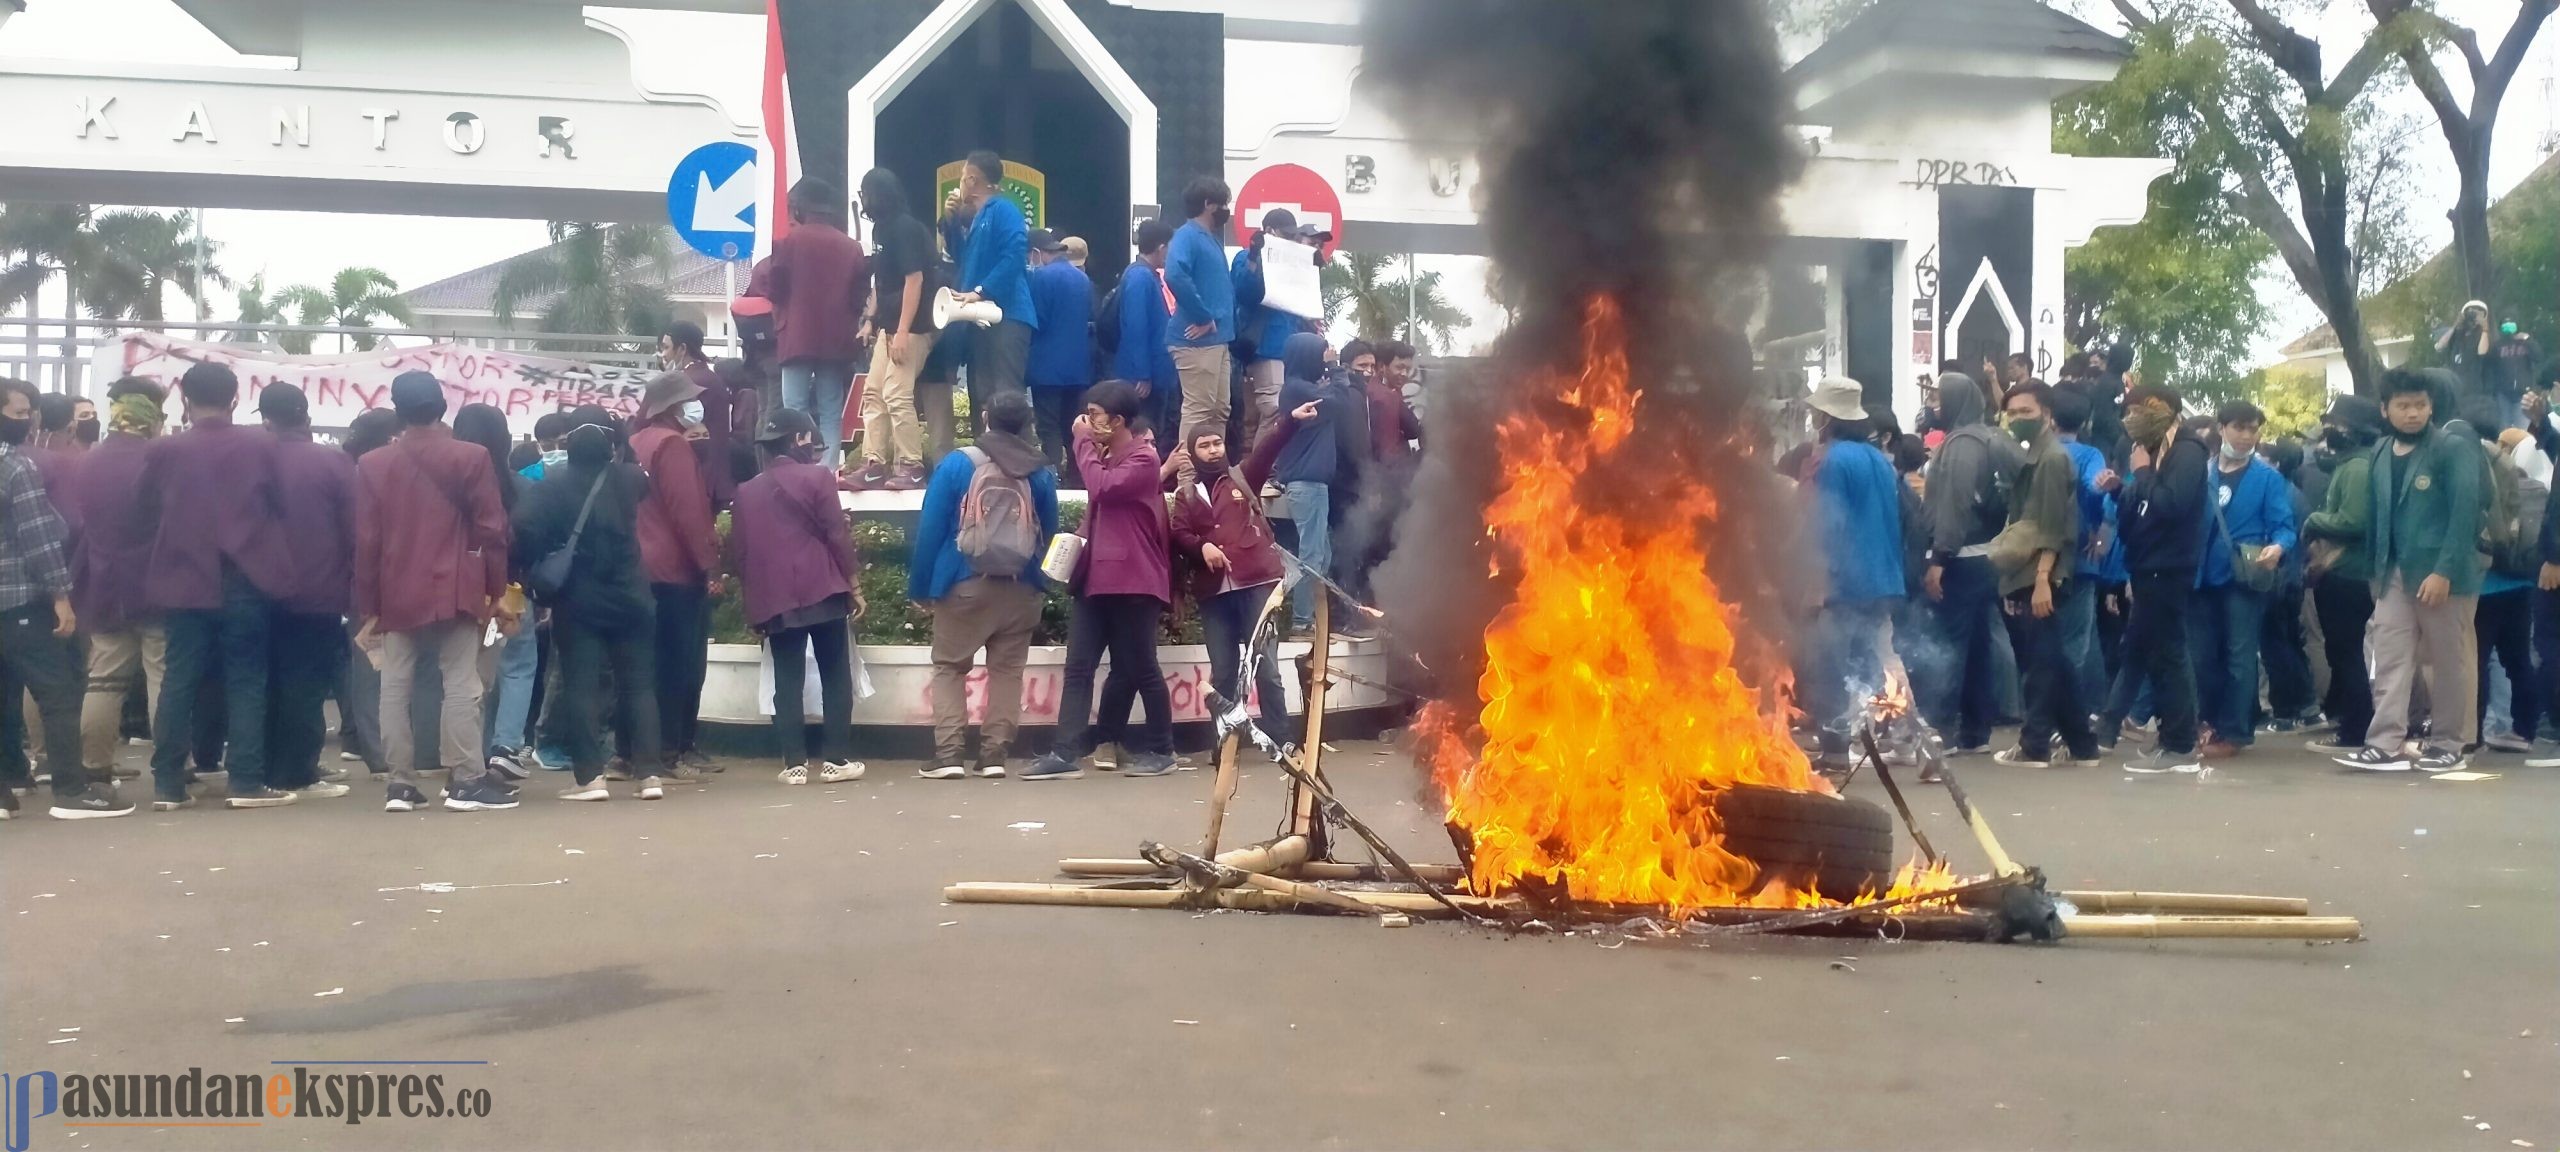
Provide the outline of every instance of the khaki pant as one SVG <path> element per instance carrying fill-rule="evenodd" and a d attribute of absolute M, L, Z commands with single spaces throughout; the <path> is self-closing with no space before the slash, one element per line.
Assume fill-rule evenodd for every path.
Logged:
<path fill-rule="evenodd" d="M 981 648 L 986 650 L 988 674 L 978 765 L 1003 765 L 1018 729 L 1025 665 L 1032 635 L 1041 617 L 1042 592 L 1018 580 L 975 577 L 958 582 L 934 607 L 932 650 L 934 669 L 930 688 L 938 765 L 963 765 L 967 722 L 966 680 Z"/>
<path fill-rule="evenodd" d="M 1206 425 L 1225 428 L 1230 410 L 1230 350 L 1225 344 L 1211 347 L 1174 347 L 1171 351 L 1182 389 L 1181 428 L 1186 430 Z"/>
<path fill-rule="evenodd" d="M 2426 674 L 2433 735 L 2437 741 L 2467 746 L 2478 741 L 2477 657 L 2475 624 L 2478 596 L 2450 596 L 2434 607 L 2418 603 L 2414 592 L 2394 576 L 2376 603 L 2367 639 L 2374 666 L 2374 714 L 2366 744 L 2388 752 L 2398 752 L 2407 740 L 2412 696 L 2422 666 Z"/>
<path fill-rule="evenodd" d="M 1245 416 L 1244 437 L 1240 445 L 1248 452 L 1264 433 L 1275 426 L 1280 393 L 1284 380 L 1284 363 L 1277 359 L 1256 360 L 1245 367 L 1249 406 Z"/>
<path fill-rule="evenodd" d="M 890 359 L 890 336 L 876 338 L 860 406 L 864 429 L 863 448 L 865 455 L 893 467 L 922 464 L 924 440 L 915 402 L 917 378 L 932 349 L 937 333 L 908 333 L 909 349 L 904 364 Z"/>
<path fill-rule="evenodd" d="M 134 672 L 139 668 L 145 677 L 146 703 L 156 716 L 166 664 L 166 634 L 160 627 L 155 625 L 90 636 L 87 688 L 81 711 L 82 762 L 91 773 L 108 773 L 115 763 L 124 706 Z"/>
<path fill-rule="evenodd" d="M 381 729 L 393 782 L 421 789 L 417 766 L 421 751 L 407 720 L 414 681 L 422 664 L 435 668 L 443 687 L 438 763 L 450 770 L 447 789 L 458 791 L 486 770 L 480 753 L 482 684 L 479 656 L 484 625 L 468 618 L 441 622 L 410 632 L 390 633 L 382 637 L 381 684 Z"/>

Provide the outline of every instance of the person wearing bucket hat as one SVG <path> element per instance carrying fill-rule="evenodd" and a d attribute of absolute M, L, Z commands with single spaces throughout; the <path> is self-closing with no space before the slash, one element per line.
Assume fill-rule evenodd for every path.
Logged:
<path fill-rule="evenodd" d="M 1816 669 L 1806 687 L 1807 714 L 1818 724 L 1819 768 L 1828 772 L 1846 771 L 1850 762 L 1849 738 L 1865 698 L 1882 689 L 1883 673 L 1878 643 L 1885 623 L 1904 594 L 1900 486 L 1892 462 L 1870 442 L 1872 426 L 1863 405 L 1863 385 L 1836 375 L 1820 382 L 1808 399 L 1822 444 L 1811 482 L 1816 525 L 1827 562 L 1827 581 L 1817 622 Z"/>
<path fill-rule="evenodd" d="M 757 438 L 763 471 L 739 487 L 728 540 L 729 566 L 740 579 L 743 616 L 769 646 L 773 665 L 775 750 L 782 762 L 781 782 L 790 785 L 860 780 L 866 768 L 852 757 L 851 620 L 865 609 L 858 583 L 860 564 L 847 522 L 839 509 L 835 475 L 816 462 L 819 449 L 816 425 L 803 413 L 786 410 L 775 413 Z M 804 695 L 806 661 L 814 656 L 821 685 L 824 760 L 814 773 L 803 761 L 806 730 Z"/>
<path fill-rule="evenodd" d="M 684 372 L 668 372 L 654 378 L 646 388 L 630 444 L 634 459 L 649 479 L 649 493 L 639 506 L 636 528 L 643 566 L 655 606 L 655 662 L 662 779 L 677 783 L 695 783 L 710 764 L 693 746 L 708 644 L 708 604 L 718 554 L 710 496 L 682 420 L 682 406 L 702 394 L 702 386 Z"/>

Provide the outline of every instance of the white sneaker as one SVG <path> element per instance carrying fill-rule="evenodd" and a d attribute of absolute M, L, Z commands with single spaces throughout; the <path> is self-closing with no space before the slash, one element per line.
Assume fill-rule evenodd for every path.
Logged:
<path fill-rule="evenodd" d="M 635 791 L 636 798 L 643 800 L 657 800 L 663 797 L 663 782 L 660 777 L 653 775 L 644 778 L 638 782 Z"/>
<path fill-rule="evenodd" d="M 937 780 L 964 779 L 970 775 L 969 768 L 955 764 L 929 768 L 919 768 L 918 773 L 919 778 Z"/>
<path fill-rule="evenodd" d="M 2367 745 L 2346 756 L 2333 757 L 2333 762 L 2345 767 L 2369 771 L 2403 772 L 2411 770 L 2411 758 L 2403 752 L 2388 752 Z"/>
<path fill-rule="evenodd" d="M 778 772 L 778 780 L 784 785 L 806 785 L 810 779 L 806 766 L 795 765 Z"/>
<path fill-rule="evenodd" d="M 2411 764 L 2416 770 L 2428 773 L 2450 772 L 2465 768 L 2469 761 L 2469 755 L 2458 748 L 2440 748 L 2430 749 L 2422 747 L 2419 755 Z"/>
<path fill-rule="evenodd" d="M 360 755 L 349 751 L 342 751 L 339 758 L 342 762 L 353 762 L 360 763 L 364 760 Z M 141 743 L 138 739 L 128 743 Z"/>
<path fill-rule="evenodd" d="M 976 777 L 990 779 L 1003 778 L 1007 776 L 1007 769 L 1003 764 L 999 763 L 980 765 L 975 772 Z"/>
<path fill-rule="evenodd" d="M 867 771 L 867 765 L 859 761 L 842 761 L 823 765 L 819 777 L 820 781 L 826 783 L 836 783 L 856 781 L 861 779 Z"/>
<path fill-rule="evenodd" d="M 2021 749 L 2012 747 L 1995 753 L 1992 758 L 1995 763 L 2011 767 L 2043 769 L 2051 766 L 2048 760 L 2032 758 Z"/>
<path fill-rule="evenodd" d="M 600 775 L 596 780 L 583 784 L 573 783 L 571 787 L 561 790 L 558 794 L 559 798 L 566 801 L 599 802 L 610 800 L 610 794 L 603 779 Z"/>
<path fill-rule="evenodd" d="M 325 799 L 341 797 L 352 791 L 348 785 L 323 780 L 299 789 L 294 790 L 300 797 L 307 799 Z"/>

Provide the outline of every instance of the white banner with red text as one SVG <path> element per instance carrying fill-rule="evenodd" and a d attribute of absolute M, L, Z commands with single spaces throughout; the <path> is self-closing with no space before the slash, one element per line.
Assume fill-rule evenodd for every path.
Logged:
<path fill-rule="evenodd" d="M 535 420 L 548 413 L 594 404 L 625 417 L 636 410 L 648 380 L 659 374 L 656 369 L 573 361 L 450 343 L 330 355 L 294 355 L 266 345 L 197 342 L 138 332 L 100 343 L 91 366 L 100 396 L 107 382 L 133 375 L 152 380 L 169 388 L 175 413 L 179 379 L 200 362 L 229 365 L 242 383 L 236 411 L 241 421 L 253 420 L 259 392 L 272 383 L 294 384 L 305 393 L 314 427 L 343 430 L 364 410 L 389 407 L 391 381 L 407 371 L 426 371 L 444 384 L 449 412 L 475 402 L 501 409 L 517 437 L 531 436 Z"/>

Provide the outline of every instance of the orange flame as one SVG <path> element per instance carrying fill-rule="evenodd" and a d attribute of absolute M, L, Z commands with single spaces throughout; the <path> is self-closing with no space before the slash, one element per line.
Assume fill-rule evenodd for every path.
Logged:
<path fill-rule="evenodd" d="M 1786 732 L 1783 684 L 1762 695 L 1736 671 L 1735 611 L 1717 594 L 1698 529 L 1717 515 L 1716 495 L 1692 467 L 1646 468 L 1680 478 L 1658 504 L 1634 516 L 1577 499 L 1576 477 L 1621 464 L 1643 394 L 1630 383 L 1622 319 L 1615 301 L 1598 297 L 1587 307 L 1581 372 L 1553 381 L 1562 420 L 1517 415 L 1497 428 L 1501 481 L 1485 514 L 1497 571 L 1513 575 L 1517 591 L 1486 632 L 1479 715 L 1472 728 L 1446 704 L 1433 703 L 1421 721 L 1427 754 L 1453 823 L 1473 836 L 1472 883 L 1477 892 L 1509 891 L 1525 879 L 1561 885 L 1573 899 L 1685 909 L 1737 905 L 1792 907 L 1820 903 L 1815 894 L 1760 883 L 1755 864 L 1724 849 L 1711 791 L 1740 783 L 1829 792 Z"/>

